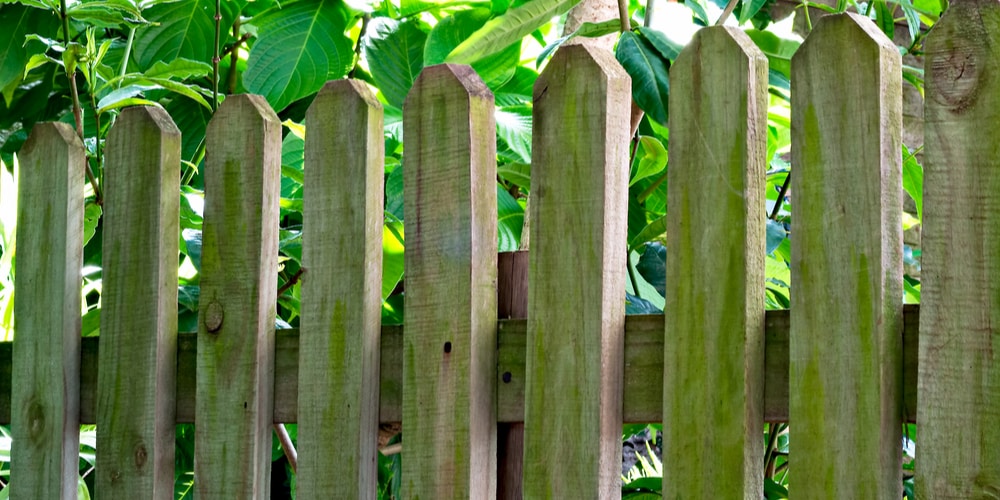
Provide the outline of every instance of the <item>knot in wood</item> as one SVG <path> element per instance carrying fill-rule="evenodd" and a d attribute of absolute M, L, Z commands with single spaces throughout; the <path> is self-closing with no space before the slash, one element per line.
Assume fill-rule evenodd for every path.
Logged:
<path fill-rule="evenodd" d="M 134 462 L 137 469 L 141 469 L 146 462 L 148 457 L 148 453 L 146 449 L 142 444 L 138 444 L 134 451 Z"/>
<path fill-rule="evenodd" d="M 950 108 L 955 112 L 961 112 L 972 104 L 977 96 L 984 67 L 984 55 L 981 43 L 964 37 L 954 39 L 953 44 L 945 50 L 929 55 L 928 65 L 934 84 L 927 87 L 932 90 L 931 97 L 939 103 Z"/>
<path fill-rule="evenodd" d="M 212 301 L 207 307 L 205 313 L 204 323 L 209 333 L 215 333 L 219 331 L 223 325 L 224 313 L 222 305 L 216 301 Z"/>

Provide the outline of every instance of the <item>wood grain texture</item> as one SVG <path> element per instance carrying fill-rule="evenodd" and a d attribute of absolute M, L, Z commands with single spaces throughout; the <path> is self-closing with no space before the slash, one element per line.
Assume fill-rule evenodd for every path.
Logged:
<path fill-rule="evenodd" d="M 98 390 L 97 462 L 96 491 L 101 498 L 125 498 L 174 499 L 174 476 L 177 309 L 177 272 L 181 134 L 165 110 L 157 107 L 136 107 L 123 110 L 108 135 L 104 176 L 103 277 Z"/>
<path fill-rule="evenodd" d="M 379 372 L 382 265 L 382 228 L 384 152 L 382 107 L 363 81 L 341 80 L 328 83 L 317 95 L 306 116 L 305 167 L 303 230 L 303 266 L 308 270 L 302 285 L 299 373 L 299 403 L 297 492 L 305 498 L 375 499 L 377 495 L 378 382 Z"/>
<path fill-rule="evenodd" d="M 625 423 L 648 423 L 663 421 L 662 385 L 663 359 L 663 315 L 626 316 L 623 419 Z M 527 326 L 526 320 L 500 320 L 498 324 L 497 399 L 498 403 L 497 422 L 502 423 L 524 422 L 525 359 Z M 767 311 L 765 317 L 764 422 L 788 422 L 788 347 L 789 317 L 788 310 Z M 275 344 L 275 388 L 273 422 L 278 423 L 297 422 L 299 338 L 297 329 L 276 331 Z M 379 423 L 399 423 L 402 418 L 402 326 L 388 325 L 381 328 Z M 178 335 L 176 415 L 177 423 L 193 423 L 195 414 L 196 334 L 184 333 Z M 917 402 L 917 366 L 919 305 L 904 306 L 903 355 L 903 389 L 906 421 L 915 422 Z M 97 362 L 99 338 L 83 339 L 80 381 L 80 423 L 87 424 L 96 423 Z M 10 396 L 11 342 L 0 343 L 0 424 L 10 423 Z M 824 335 L 828 330 L 823 328 L 816 335 Z"/>
<path fill-rule="evenodd" d="M 902 351 L 901 346 L 902 310 L 901 63 L 898 49 L 869 19 L 851 14 L 823 17 L 792 60 L 792 140 L 794 225 L 792 229 L 792 280 L 790 348 L 790 426 L 795 436 L 792 444 L 795 472 L 790 487 L 802 498 L 901 498 Z"/>
<path fill-rule="evenodd" d="M 402 486 L 404 498 L 494 498 L 496 489 L 496 407 L 495 392 L 497 297 L 496 160 L 494 96 L 469 66 L 439 65 L 424 68 L 405 101 L 406 149 L 403 160 L 406 233 L 405 265 L 406 276 L 403 378 L 403 427 Z"/>
<path fill-rule="evenodd" d="M 195 472 L 197 494 L 200 499 L 261 499 L 269 497 L 274 340 L 276 307 L 281 128 L 278 117 L 262 97 L 254 95 L 228 96 L 208 125 L 205 168 L 205 207 L 197 356 L 196 453 Z"/>
<path fill-rule="evenodd" d="M 624 348 L 624 286 L 630 97 L 630 78 L 609 52 L 585 45 L 560 48 L 534 86 L 531 223 L 533 234 L 530 252 L 527 351 L 526 356 L 524 494 L 525 498 L 617 498 L 620 494 L 623 352 Z M 571 243 L 564 235 L 573 234 Z"/>
<path fill-rule="evenodd" d="M 498 450 L 497 467 L 497 499 L 502 500 L 521 500 L 523 496 L 524 427 L 523 422 L 504 422 L 498 424 L 497 433 Z M 498 317 L 502 319 L 511 318 L 523 319 L 527 317 L 529 253 L 524 250 L 514 252 L 503 252 L 498 254 Z M 511 383 L 512 373 L 498 371 L 499 379 L 498 384 Z"/>
<path fill-rule="evenodd" d="M 671 67 L 670 119 L 671 125 L 666 245 L 670 250 L 666 274 L 664 364 L 663 463 L 663 498 L 760 498 L 763 485 L 763 424 L 765 203 L 764 199 L 767 129 L 767 58 L 744 32 L 734 27 L 714 27 L 700 30 Z"/>
<path fill-rule="evenodd" d="M 10 498 L 77 499 L 79 441 L 79 397 L 81 333 L 81 273 L 83 249 L 84 176 L 85 152 L 82 142 L 69 125 L 61 123 L 42 123 L 34 126 L 20 153 L 16 239 L 20 251 L 16 259 L 17 293 L 14 314 L 17 319 L 13 355 L 12 389 L 11 456 Z"/>
<path fill-rule="evenodd" d="M 920 331 L 918 416 L 920 452 L 916 480 L 917 498 L 995 498 L 1000 492 L 1000 334 L 994 324 L 1000 325 L 1000 252 L 1000 203 L 996 202 L 1000 187 L 1000 135 L 995 131 L 1000 109 L 1000 5 L 992 2 L 973 0 L 954 3 L 929 36 L 926 44 L 925 175 L 922 281 L 922 321 Z"/>

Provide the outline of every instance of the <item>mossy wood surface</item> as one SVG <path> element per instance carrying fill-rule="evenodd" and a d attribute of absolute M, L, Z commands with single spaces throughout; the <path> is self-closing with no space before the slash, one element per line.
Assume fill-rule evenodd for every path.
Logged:
<path fill-rule="evenodd" d="M 165 110 L 157 107 L 136 107 L 123 110 L 108 136 L 104 177 L 103 275 L 98 392 L 96 493 L 102 498 L 142 499 L 174 499 L 176 345 L 177 333 L 177 272 L 181 134 Z"/>
<path fill-rule="evenodd" d="M 271 428 L 275 310 L 276 306 L 281 122 L 262 97 L 253 95 L 228 96 L 208 125 L 205 170 L 205 208 L 197 357 L 196 452 L 195 470 L 198 499 L 261 499 L 269 497 L 272 433 Z"/>
<path fill-rule="evenodd" d="M 69 125 L 61 123 L 36 124 L 20 153 L 16 239 L 21 250 L 15 262 L 18 287 L 14 314 L 17 319 L 13 357 L 11 430 L 12 435 L 11 468 L 10 498 L 76 499 L 79 461 L 79 397 L 81 333 L 81 269 L 83 262 L 83 232 L 85 151 L 82 142 Z"/>
<path fill-rule="evenodd" d="M 1000 493 L 1000 334 L 997 329 L 1000 324 L 1000 208 L 1000 137 L 996 131 L 1000 118 L 1000 5 L 993 2 L 975 0 L 954 3 L 929 35 L 926 46 L 925 173 L 922 285 L 918 426 L 919 458 L 916 473 L 917 498 L 996 498 Z"/>
<path fill-rule="evenodd" d="M 823 17 L 792 60 L 792 203 L 794 207 L 790 349 L 790 420 L 794 469 L 789 488 L 803 498 L 901 498 L 902 337 L 901 64 L 897 48 L 869 19 L 850 14 Z"/>
<path fill-rule="evenodd" d="M 765 203 L 764 191 L 767 126 L 767 59 L 746 34 L 732 27 L 714 27 L 700 30 L 671 67 L 670 119 L 671 123 L 667 239 L 670 255 L 667 260 L 665 305 L 663 447 L 663 498 L 761 498 L 763 471 L 763 425 Z"/>
<path fill-rule="evenodd" d="M 523 497 L 532 499 L 613 498 L 620 496 L 623 351 L 626 241 L 626 221 L 630 100 L 630 78 L 610 53 L 582 45 L 564 47 L 557 52 L 534 86 L 531 220 L 533 236 L 529 257 L 528 328 L 526 366 Z"/>
<path fill-rule="evenodd" d="M 406 270 L 405 333 L 403 340 L 403 416 L 405 441 L 402 459 L 402 493 L 405 498 L 445 499 L 494 498 L 496 489 L 496 391 L 497 257 L 496 145 L 493 95 L 471 67 L 445 64 L 425 68 L 414 84 L 406 100 L 403 113 L 406 126 L 406 151 L 403 158 L 406 231 L 405 266 Z"/>
<path fill-rule="evenodd" d="M 623 394 L 623 420 L 627 423 L 661 422 L 663 418 L 662 389 L 664 316 L 660 315 L 626 316 L 625 327 L 625 364 Z M 497 397 L 498 405 L 497 422 L 524 422 L 525 362 L 527 335 L 527 320 L 500 320 L 498 324 Z M 788 353 L 789 315 L 787 310 L 767 311 L 765 318 L 764 420 L 768 422 L 788 422 Z M 297 329 L 277 331 L 275 341 L 274 422 L 296 422 L 298 418 L 298 383 L 299 337 Z M 400 422 L 402 418 L 402 325 L 382 326 L 381 340 L 379 418 L 380 423 Z M 196 336 L 192 332 L 178 335 L 176 416 L 178 424 L 194 422 L 195 400 Z M 909 421 L 915 421 L 916 415 L 918 305 L 904 307 L 903 354 L 903 393 Z M 96 423 L 97 362 L 99 339 L 92 337 L 83 339 L 82 354 L 80 420 L 83 424 Z M 0 424 L 10 423 L 10 364 L 12 343 L 0 343 Z"/>
<path fill-rule="evenodd" d="M 382 108 L 363 81 L 341 80 L 327 84 L 318 94 L 306 116 L 307 133 L 305 147 L 303 237 L 303 267 L 307 270 L 302 283 L 299 373 L 299 399 L 297 492 L 304 498 L 377 499 L 377 457 L 382 259 L 382 226 L 384 153 Z"/>

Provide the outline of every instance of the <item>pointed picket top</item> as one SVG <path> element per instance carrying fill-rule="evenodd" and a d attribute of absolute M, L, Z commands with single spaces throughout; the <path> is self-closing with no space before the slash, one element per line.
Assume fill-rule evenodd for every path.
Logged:
<path fill-rule="evenodd" d="M 790 488 L 825 498 L 889 498 L 901 496 L 902 344 L 902 190 L 901 157 L 902 104 L 902 62 L 897 48 L 866 18 L 849 13 L 823 17 L 792 60 L 792 204 L 795 208 L 791 253 L 790 357 L 789 423 L 795 431 L 794 449 L 796 473 Z M 830 300 L 829 290 L 838 290 L 837 300 Z"/>
<path fill-rule="evenodd" d="M 447 88 L 451 86 L 460 87 L 470 97 L 480 97 L 493 99 L 493 94 L 476 72 L 470 66 L 446 63 L 425 67 L 414 82 L 404 102 L 404 109 L 412 105 L 414 99 L 421 95 L 432 91 L 434 87 Z"/>
<path fill-rule="evenodd" d="M 238 94 L 228 96 L 218 109 L 208 124 L 206 135 L 214 133 L 226 133 L 218 130 L 221 126 L 231 127 L 231 123 L 227 122 L 230 115 L 245 115 L 246 120 L 255 117 L 266 122 L 276 122 L 280 124 L 281 120 L 263 96 L 252 94 Z"/>
<path fill-rule="evenodd" d="M 720 26 L 700 30 L 671 67 L 670 120 L 671 163 L 668 174 L 667 245 L 671 253 L 667 260 L 664 326 L 664 395 L 663 462 L 663 488 L 664 498 L 748 498 L 761 495 L 764 468 L 762 439 L 764 366 L 765 183 L 767 128 L 767 59 L 751 39 L 738 28 Z M 725 266 L 705 266 L 704 262 L 726 262 Z"/>
<path fill-rule="evenodd" d="M 316 98 L 326 97 L 328 99 L 332 98 L 327 96 L 339 96 L 343 94 L 351 94 L 370 107 L 381 111 L 383 107 L 365 81 L 353 79 L 342 79 L 327 82 L 319 91 Z M 307 112 L 307 118 L 310 112 L 316 113 L 312 105 Z"/>
<path fill-rule="evenodd" d="M 17 340 L 13 346 L 11 404 L 11 476 L 17 479 L 11 483 L 10 497 L 16 498 L 76 499 L 77 492 L 80 394 L 81 319 L 80 271 L 83 261 L 84 166 L 86 159 L 84 145 L 71 126 L 62 123 L 41 123 L 34 126 L 20 154 L 16 240 L 22 250 L 14 263 L 19 286 L 14 307 Z"/>
<path fill-rule="evenodd" d="M 920 320 L 917 424 L 919 429 L 920 455 L 916 468 L 916 493 L 919 498 L 993 498 L 1000 489 L 1000 358 L 997 354 L 998 295 L 1000 291 L 995 278 L 1000 272 L 1000 224 L 1000 204 L 996 202 L 1000 187 L 1000 135 L 996 127 L 1000 112 L 1000 3 L 984 0 L 954 1 L 925 41 L 925 101 L 924 198 L 921 271 L 922 293 Z"/>
<path fill-rule="evenodd" d="M 611 82 L 621 82 L 623 78 L 629 85 L 628 75 L 611 52 L 585 44 L 565 45 L 556 51 L 544 70 L 538 77 L 534 86 L 533 96 L 534 100 L 542 99 L 546 93 L 550 91 L 550 82 L 558 87 L 564 83 L 566 73 L 569 67 L 582 64 L 591 66 L 595 69 L 587 72 L 589 80 L 596 82 L 601 81 L 606 85 Z M 594 78 L 593 75 L 603 75 L 603 78 Z"/>

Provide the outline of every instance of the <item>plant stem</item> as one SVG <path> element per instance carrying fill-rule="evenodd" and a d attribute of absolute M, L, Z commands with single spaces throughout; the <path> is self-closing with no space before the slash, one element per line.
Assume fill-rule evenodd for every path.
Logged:
<path fill-rule="evenodd" d="M 634 267 L 631 260 L 630 250 L 627 256 L 627 270 L 630 281 L 634 294 L 634 296 L 641 299 L 642 298 L 640 292 L 638 288 L 637 280 L 635 276 L 635 272 Z"/>
<path fill-rule="evenodd" d="M 770 215 L 768 219 L 775 220 L 780 210 L 789 187 L 790 186 L 791 172 L 789 172 L 786 177 L 778 193 L 778 197 Z"/>
<path fill-rule="evenodd" d="M 630 30 L 631 27 L 628 10 L 628 0 L 618 0 L 618 5 L 620 25 L 621 25 L 620 30 L 623 33 Z"/>
<path fill-rule="evenodd" d="M 120 88 L 123 79 L 127 72 L 128 61 L 130 57 L 134 42 L 134 37 L 136 28 L 132 27 L 129 32 L 121 66 L 120 75 L 122 79 L 117 83 L 116 87 Z"/>
<path fill-rule="evenodd" d="M 277 296 L 280 297 L 288 290 L 297 283 L 305 272 L 305 268 L 300 267 L 298 271 L 293 275 L 278 289 Z"/>
<path fill-rule="evenodd" d="M 82 112 L 76 80 L 76 71 L 75 64 L 72 72 L 67 71 L 67 75 L 69 79 L 75 125 L 77 133 L 82 142 L 84 138 L 84 129 Z M 66 0 L 60 0 L 60 15 L 62 23 L 63 33 L 63 39 L 65 50 L 69 50 L 70 39 L 69 32 L 69 25 Z M 95 201 L 98 205 L 102 205 L 103 199 L 101 191 L 98 182 L 91 169 L 86 156 L 84 162 L 85 173 L 94 191 L 95 197 Z"/>
<path fill-rule="evenodd" d="M 227 76 L 227 90 L 228 94 L 232 94 L 236 93 L 237 74 L 237 68 L 239 57 L 239 46 L 250 36 L 248 34 L 241 37 L 239 33 L 241 25 L 241 20 L 237 17 L 233 25 L 233 37 L 238 40 L 230 47 L 226 49 L 230 57 L 230 65 L 229 72 Z"/>
<path fill-rule="evenodd" d="M 367 30 L 370 20 L 370 15 L 366 14 L 362 17 L 362 24 L 355 47 L 355 63 L 348 76 L 348 78 L 354 78 L 358 66 L 358 62 L 360 59 L 362 42 Z"/>
<path fill-rule="evenodd" d="M 217 110 L 218 104 L 219 69 L 220 55 L 221 21 L 221 0 L 216 0 L 215 5 L 215 13 L 214 20 L 215 24 L 213 57 L 212 61 L 213 73 L 212 85 L 213 93 L 212 108 L 213 114 Z"/>

